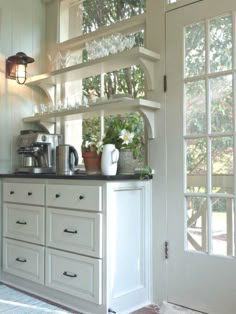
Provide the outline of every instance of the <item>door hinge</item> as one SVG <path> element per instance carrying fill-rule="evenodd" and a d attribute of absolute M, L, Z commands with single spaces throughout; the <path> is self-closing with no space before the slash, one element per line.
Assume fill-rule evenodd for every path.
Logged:
<path fill-rule="evenodd" d="M 165 259 L 168 259 L 169 257 L 169 245 L 168 241 L 165 241 Z"/>
<path fill-rule="evenodd" d="M 168 76 L 164 75 L 163 80 L 163 86 L 164 92 L 167 92 L 167 77 Z"/>

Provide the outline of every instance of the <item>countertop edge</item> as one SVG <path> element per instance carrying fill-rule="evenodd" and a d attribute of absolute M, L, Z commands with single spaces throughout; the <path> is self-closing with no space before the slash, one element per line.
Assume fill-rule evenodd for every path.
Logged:
<path fill-rule="evenodd" d="M 112 181 L 133 180 L 151 180 L 153 176 L 151 175 L 138 174 L 118 175 L 111 176 L 99 175 L 76 174 L 70 175 L 45 174 L 39 174 L 19 173 L 10 173 L 6 174 L 0 173 L 0 178 L 25 178 L 34 179 L 32 178 L 39 179 L 60 179 L 67 180 L 65 179 L 72 180 L 93 180 Z"/>

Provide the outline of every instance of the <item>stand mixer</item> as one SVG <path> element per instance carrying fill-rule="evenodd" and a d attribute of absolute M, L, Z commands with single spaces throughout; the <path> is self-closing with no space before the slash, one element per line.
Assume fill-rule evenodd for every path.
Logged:
<path fill-rule="evenodd" d="M 56 156 L 55 151 L 57 146 L 62 143 L 62 135 L 48 134 L 40 132 L 32 131 L 23 131 L 17 138 L 17 151 L 20 160 L 19 164 L 20 164 L 16 171 L 16 172 L 39 173 L 54 173 L 56 170 Z"/>

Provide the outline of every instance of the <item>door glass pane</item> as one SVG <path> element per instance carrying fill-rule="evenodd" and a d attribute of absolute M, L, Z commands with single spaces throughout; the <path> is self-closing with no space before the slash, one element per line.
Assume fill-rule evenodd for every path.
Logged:
<path fill-rule="evenodd" d="M 233 108 L 232 75 L 228 75 L 226 76 L 221 76 L 216 78 L 210 79 L 210 95 L 211 117 L 211 132 L 233 132 Z"/>
<path fill-rule="evenodd" d="M 203 22 L 195 24 L 186 27 L 185 30 L 185 77 L 189 77 L 204 74 L 205 72 L 205 27 Z"/>
<path fill-rule="evenodd" d="M 206 133 L 206 127 L 207 123 L 206 114 L 206 107 L 205 84 L 205 80 L 196 80 L 198 81 L 189 82 L 185 84 L 185 116 L 186 134 L 193 134 Z"/>
<path fill-rule="evenodd" d="M 219 17 L 210 21 L 209 26 L 210 31 L 209 38 L 210 72 L 215 72 L 227 70 L 232 68 L 232 19 L 231 14 L 227 16 Z"/>
<path fill-rule="evenodd" d="M 206 192 L 207 188 L 207 142 L 205 138 L 201 138 L 199 139 L 190 139 L 186 141 L 186 145 L 187 177 L 187 192 L 202 193 Z"/>
<path fill-rule="evenodd" d="M 212 193 L 228 193 L 233 194 L 234 189 L 233 168 L 233 137 L 221 137 L 212 139 L 212 147 L 211 151 L 212 157 Z"/>
<path fill-rule="evenodd" d="M 208 244 L 207 237 L 207 202 L 206 198 L 200 197 L 186 197 L 187 219 L 187 250 L 202 251 L 207 252 L 207 242 Z"/>
<path fill-rule="evenodd" d="M 234 256 L 234 225 L 233 223 L 234 219 L 233 200 L 226 198 L 213 198 L 212 201 L 212 233 L 211 231 L 212 239 L 212 252 L 213 254 L 229 256 Z"/>

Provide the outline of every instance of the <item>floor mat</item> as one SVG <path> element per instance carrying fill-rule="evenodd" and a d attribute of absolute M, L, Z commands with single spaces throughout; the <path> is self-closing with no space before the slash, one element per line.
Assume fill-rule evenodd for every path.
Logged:
<path fill-rule="evenodd" d="M 4 285 L 0 285 L 0 313 L 13 314 L 44 314 L 48 313 L 59 314 L 63 314 L 74 313 L 69 311 L 62 309 L 54 305 L 28 295 L 23 293 Z"/>

